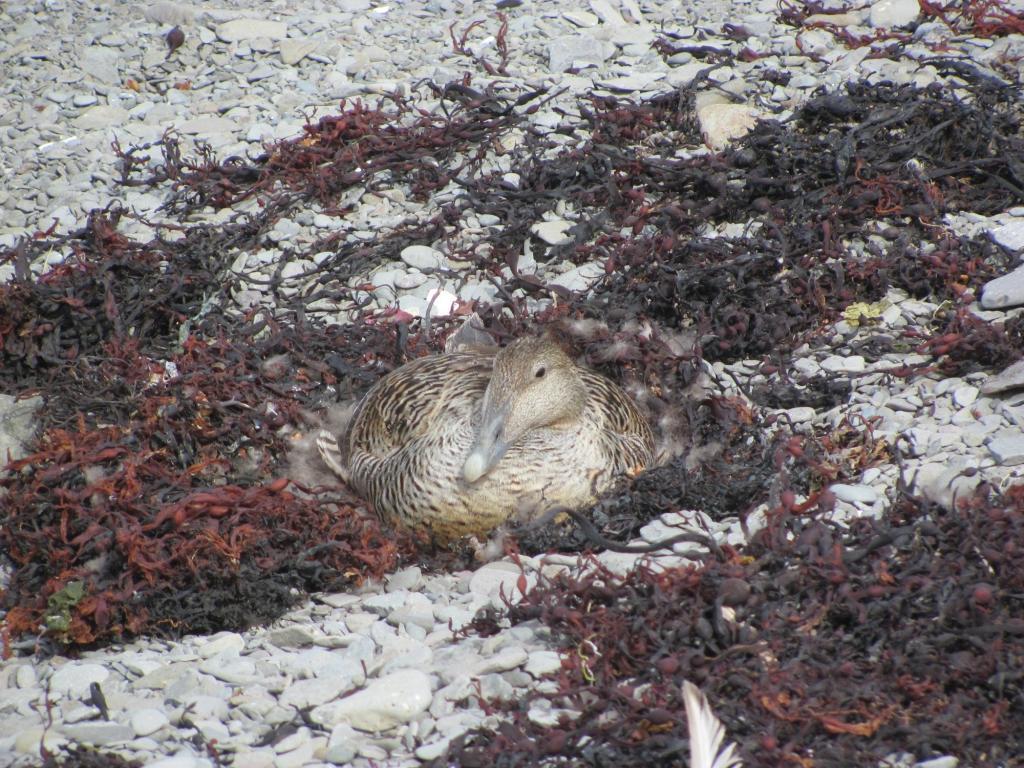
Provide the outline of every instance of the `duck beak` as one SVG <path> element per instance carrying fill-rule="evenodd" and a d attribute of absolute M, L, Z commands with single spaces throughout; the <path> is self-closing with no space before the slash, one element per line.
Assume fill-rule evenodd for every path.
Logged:
<path fill-rule="evenodd" d="M 506 423 L 508 411 L 507 406 L 492 414 L 486 412 L 490 409 L 485 409 L 484 417 L 463 467 L 463 476 L 467 482 L 473 483 L 492 469 L 504 455 L 509 447 L 509 443 L 505 441 L 504 428 Z"/>

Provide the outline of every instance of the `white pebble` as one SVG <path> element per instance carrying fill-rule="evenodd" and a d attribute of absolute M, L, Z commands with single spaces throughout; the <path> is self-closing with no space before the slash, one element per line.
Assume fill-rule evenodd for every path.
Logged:
<path fill-rule="evenodd" d="M 153 708 L 146 708 L 134 712 L 130 719 L 130 724 L 132 729 L 137 737 L 142 737 L 151 735 L 165 726 L 169 723 L 167 715 L 161 710 Z"/>

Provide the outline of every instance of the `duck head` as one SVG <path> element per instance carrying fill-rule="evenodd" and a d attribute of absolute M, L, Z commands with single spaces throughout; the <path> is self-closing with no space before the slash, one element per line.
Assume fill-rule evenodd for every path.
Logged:
<path fill-rule="evenodd" d="M 521 338 L 497 353 L 491 378 L 484 395 L 480 422 L 475 438 L 463 467 L 463 477 L 471 484 L 491 471 L 515 442 L 532 430 L 540 428 L 567 428 L 582 416 L 587 392 L 575 365 L 556 343 L 546 338 Z"/>

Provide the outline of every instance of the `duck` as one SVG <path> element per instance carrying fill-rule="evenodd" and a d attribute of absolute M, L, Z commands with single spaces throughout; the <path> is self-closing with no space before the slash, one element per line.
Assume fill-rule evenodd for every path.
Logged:
<path fill-rule="evenodd" d="M 560 508 L 578 510 L 593 504 L 620 476 L 637 474 L 653 462 L 654 440 L 650 426 L 628 395 L 613 381 L 573 361 L 551 335 L 522 337 L 502 348 L 463 348 L 413 360 L 385 375 L 360 399 L 342 436 L 322 430 L 316 440 L 322 460 L 386 522 L 425 532 L 431 540 L 443 544 L 467 537 L 485 536 L 507 521 L 529 522 Z"/>

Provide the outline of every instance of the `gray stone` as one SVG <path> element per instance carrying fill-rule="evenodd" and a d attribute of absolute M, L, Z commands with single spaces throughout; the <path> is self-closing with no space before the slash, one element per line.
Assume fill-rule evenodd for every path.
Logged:
<path fill-rule="evenodd" d="M 426 283 L 428 279 L 426 275 L 418 272 L 410 272 L 408 273 L 397 273 L 393 279 L 393 284 L 396 288 L 404 290 L 412 290 Z"/>
<path fill-rule="evenodd" d="M 561 657 L 557 652 L 551 651 L 536 651 L 529 654 L 524 668 L 526 672 L 535 677 L 539 677 L 554 673 L 561 669 L 562 663 Z"/>
<path fill-rule="evenodd" d="M 592 66 L 599 67 L 615 53 L 616 48 L 612 42 L 605 40 L 595 40 L 592 36 L 584 34 L 557 37 L 548 44 L 548 66 L 551 72 L 564 72 L 571 69 L 577 70 Z"/>
<path fill-rule="evenodd" d="M 981 393 L 989 395 L 1020 388 L 1024 388 L 1024 359 L 1016 362 L 997 374 L 988 378 L 981 383 L 980 389 Z"/>
<path fill-rule="evenodd" d="M 1013 271 L 986 283 L 982 290 L 981 306 L 986 309 L 1002 309 L 1024 305 L 1024 264 Z"/>
<path fill-rule="evenodd" d="M 445 256 L 438 251 L 428 246 L 422 245 L 412 245 L 403 249 L 400 255 L 401 260 L 412 267 L 422 270 L 427 270 L 438 269 L 445 265 Z"/>
<path fill-rule="evenodd" d="M 267 64 L 261 64 L 246 74 L 246 80 L 251 83 L 270 78 L 277 74 L 277 71 L 274 67 Z"/>
<path fill-rule="evenodd" d="M 337 676 L 326 676 L 317 678 L 299 680 L 288 685 L 278 698 L 281 705 L 304 709 L 325 704 L 336 699 L 341 695 L 355 686 L 355 682 L 351 677 Z"/>
<path fill-rule="evenodd" d="M 735 139 L 746 135 L 757 123 L 759 111 L 749 105 L 729 103 L 709 103 L 697 107 L 697 115 L 702 136 L 706 144 L 714 151 L 721 151 Z"/>
<path fill-rule="evenodd" d="M 296 626 L 283 627 L 270 630 L 267 634 L 267 639 L 272 643 L 279 648 L 294 648 L 312 645 L 314 642 L 314 636 L 309 630 L 304 627 L 296 625 Z"/>
<path fill-rule="evenodd" d="M 148 5 L 143 12 L 144 17 L 149 21 L 159 24 L 173 26 L 189 24 L 194 20 L 194 11 L 187 6 L 165 0 L 159 0 L 158 2 Z"/>
<path fill-rule="evenodd" d="M 956 405 L 961 408 L 965 408 L 970 406 L 976 401 L 979 394 L 979 388 L 970 385 L 966 385 L 957 388 L 953 393 L 953 400 Z"/>
<path fill-rule="evenodd" d="M 857 373 L 866 370 L 866 362 L 864 357 L 859 355 L 845 356 L 830 355 L 821 362 L 821 367 L 825 370 L 834 373 Z"/>
<path fill-rule="evenodd" d="M 204 659 L 208 659 L 226 652 L 232 652 L 237 653 L 244 649 L 245 645 L 244 640 L 240 634 L 233 632 L 222 632 L 212 636 L 201 643 L 197 649 L 200 657 Z"/>
<path fill-rule="evenodd" d="M 281 41 L 280 48 L 280 56 L 283 63 L 290 66 L 297 64 L 303 59 L 316 51 L 318 47 L 318 43 L 314 40 L 304 39 L 290 38 Z"/>
<path fill-rule="evenodd" d="M 596 262 L 590 262 L 573 268 L 549 281 L 549 285 L 560 286 L 574 292 L 588 291 L 591 286 L 605 275 L 604 265 Z"/>
<path fill-rule="evenodd" d="M 36 427 L 36 415 L 43 403 L 42 397 L 34 396 L 19 400 L 13 396 L 0 394 L 0 469 L 10 461 L 19 459 L 27 455 L 27 450 L 34 438 Z"/>
<path fill-rule="evenodd" d="M 989 233 L 992 240 L 1007 249 L 1013 251 L 1018 251 L 1024 248 L 1024 220 L 1015 220 L 991 230 Z"/>
<path fill-rule="evenodd" d="M 76 743 L 92 744 L 98 746 L 131 740 L 135 735 L 131 727 L 120 723 L 112 722 L 87 722 L 68 725 L 64 724 L 60 728 L 61 733 Z"/>
<path fill-rule="evenodd" d="M 422 589 L 424 582 L 422 571 L 418 566 L 411 566 L 402 569 L 390 575 L 385 578 L 385 587 L 386 591 L 391 592 L 403 591 L 414 592 Z"/>
<path fill-rule="evenodd" d="M 257 672 L 255 663 L 249 660 L 231 656 L 229 652 L 203 660 L 198 666 L 201 671 L 217 679 L 233 685 L 245 685 L 260 682 L 262 678 Z"/>
<path fill-rule="evenodd" d="M 872 27 L 879 28 L 890 28 L 907 26 L 916 20 L 920 14 L 920 6 L 917 0 L 879 0 L 870 7 L 869 22 Z"/>
<path fill-rule="evenodd" d="M 314 708 L 311 713 L 311 719 L 318 724 L 329 726 L 346 723 L 359 730 L 372 732 L 385 731 L 414 719 L 430 705 L 432 696 L 429 676 L 420 670 L 403 669 L 375 681 L 359 692 L 339 701 Z"/>
<path fill-rule="evenodd" d="M 134 712 L 131 716 L 130 723 L 132 730 L 137 737 L 149 736 L 169 724 L 169 720 L 166 714 L 161 710 L 153 708 L 146 708 Z"/>
<path fill-rule="evenodd" d="M 997 437 L 991 440 L 987 446 L 994 459 L 1002 466 L 1012 466 L 1024 464 L 1024 434 L 1010 434 Z"/>
<path fill-rule="evenodd" d="M 181 134 L 192 135 L 201 135 L 206 136 L 213 133 L 229 133 L 239 130 L 239 126 L 233 121 L 227 118 L 210 115 L 185 120 L 176 126 Z"/>
<path fill-rule="evenodd" d="M 97 105 L 88 108 L 73 120 L 75 127 L 82 130 L 92 130 L 119 126 L 129 119 L 128 111 L 119 106 Z"/>
<path fill-rule="evenodd" d="M 49 681 L 51 691 L 77 697 L 87 694 L 92 683 L 103 683 L 110 675 L 109 669 L 103 665 L 81 662 L 70 662 L 54 672 Z"/>
<path fill-rule="evenodd" d="M 99 46 L 88 46 L 77 60 L 77 64 L 86 76 L 96 82 L 106 85 L 115 85 L 120 83 L 120 74 L 118 66 L 120 55 L 116 50 Z"/>
<path fill-rule="evenodd" d="M 215 31 L 218 38 L 224 42 L 230 43 L 261 38 L 266 38 L 270 40 L 284 40 L 287 36 L 287 26 L 284 22 L 268 20 L 242 18 L 228 21 L 217 26 Z"/>

